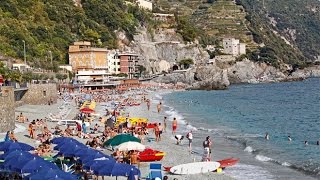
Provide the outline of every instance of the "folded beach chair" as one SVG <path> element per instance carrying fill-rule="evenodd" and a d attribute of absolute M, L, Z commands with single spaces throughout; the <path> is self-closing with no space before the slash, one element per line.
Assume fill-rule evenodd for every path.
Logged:
<path fill-rule="evenodd" d="M 150 167 L 149 178 L 151 180 L 155 180 L 153 179 L 158 178 L 162 180 L 162 169 L 161 171 L 162 165 L 158 163 L 150 163 Z"/>

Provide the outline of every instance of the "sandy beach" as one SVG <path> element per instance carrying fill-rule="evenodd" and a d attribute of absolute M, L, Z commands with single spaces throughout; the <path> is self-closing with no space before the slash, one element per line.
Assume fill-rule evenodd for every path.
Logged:
<path fill-rule="evenodd" d="M 159 162 L 164 166 L 173 166 L 186 163 L 196 162 L 200 162 L 202 154 L 198 153 L 189 154 L 187 140 L 182 141 L 182 144 L 176 146 L 176 141 L 171 132 L 171 123 L 172 119 L 168 119 L 168 123 L 167 132 L 162 134 L 162 140 L 158 142 L 153 141 L 149 142 L 146 140 L 144 144 L 148 147 L 165 152 L 166 156 Z M 148 93 L 148 98 L 152 101 L 150 110 L 148 112 L 147 107 L 145 102 L 139 106 L 127 107 L 125 112 L 130 114 L 130 117 L 144 117 L 149 119 L 149 122 L 158 122 L 163 123 L 164 116 L 167 116 L 164 111 L 158 113 L 157 110 L 156 105 L 159 101 L 155 97 L 156 92 Z M 20 114 L 21 112 L 31 121 L 35 119 L 43 119 L 48 116 L 49 113 L 56 114 L 60 112 L 63 105 L 63 100 L 58 100 L 58 103 L 51 105 L 24 105 L 16 108 L 16 116 Z M 171 179 L 177 178 L 178 179 L 208 179 L 223 180 L 234 179 L 226 173 L 209 173 L 193 175 L 174 175 L 163 171 L 163 175 L 167 175 Z M 40 144 L 37 141 L 29 138 L 27 128 L 28 122 L 22 123 L 17 122 L 16 125 L 18 125 L 21 132 L 17 131 L 16 134 L 18 141 L 26 143 L 36 147 Z M 68 112 L 65 114 L 67 119 L 72 119 L 79 111 L 72 100 L 70 105 L 65 105 L 63 111 Z M 220 160 L 226 157 L 226 155 L 220 152 L 221 148 L 215 148 L 220 146 L 220 144 L 214 144 L 214 153 L 213 160 Z M 140 165 L 141 174 L 142 178 L 146 177 L 149 172 L 149 163 L 143 162 Z M 181 134 L 185 136 L 187 130 L 187 126 L 178 122 L 177 134 Z M 49 129 L 54 128 L 56 124 L 55 122 L 47 122 Z M 149 137 L 154 138 L 154 134 L 151 129 L 145 139 Z M 112 152 L 105 149 L 101 150 L 107 154 L 111 154 Z M 75 138 L 84 143 L 89 139 L 83 139 Z M 95 123 L 101 123 L 96 120 L 91 125 L 92 128 Z M 106 177 L 103 179 L 115 179 L 115 177 Z M 102 130 L 103 124 L 100 124 L 100 130 Z M 0 137 L 3 138 L 5 134 L 1 134 Z M 201 146 L 201 144 L 196 144 L 193 146 Z M 99 103 L 97 103 L 97 109 L 99 109 Z M 127 178 L 121 177 L 120 179 L 125 179 Z M 104 108 L 100 106 L 100 110 Z M 220 147 L 224 147 L 222 143 Z M 103 114 L 103 111 L 98 113 Z M 21 128 L 22 125 L 25 129 Z"/>

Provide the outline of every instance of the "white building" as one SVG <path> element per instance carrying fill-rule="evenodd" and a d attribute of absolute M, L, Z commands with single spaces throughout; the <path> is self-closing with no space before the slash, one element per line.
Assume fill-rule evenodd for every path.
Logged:
<path fill-rule="evenodd" d="M 26 64 L 24 64 L 14 63 L 13 65 L 12 63 L 12 68 L 13 70 L 26 71 L 31 68 L 30 67 L 30 66 Z"/>
<path fill-rule="evenodd" d="M 78 70 L 75 76 L 77 81 L 81 83 L 87 84 L 92 83 L 104 83 L 109 82 L 109 77 L 110 73 L 109 73 L 105 70 Z"/>
<path fill-rule="evenodd" d="M 151 11 L 152 11 L 153 7 L 153 6 L 152 2 L 151 2 L 147 0 L 136 0 L 137 4 L 138 2 L 139 7 L 147 9 Z"/>
<path fill-rule="evenodd" d="M 65 70 L 72 72 L 72 66 L 67 64 L 68 65 L 59 65 L 59 68 Z"/>
<path fill-rule="evenodd" d="M 244 43 L 240 43 L 239 39 L 231 38 L 225 38 L 223 39 L 223 43 L 224 53 L 227 54 L 231 54 L 229 55 L 237 56 L 242 54 L 246 54 L 246 44 Z"/>
<path fill-rule="evenodd" d="M 114 50 L 109 52 L 107 57 L 108 63 L 108 69 L 110 74 L 119 74 L 120 72 L 120 59 L 118 53 Z"/>

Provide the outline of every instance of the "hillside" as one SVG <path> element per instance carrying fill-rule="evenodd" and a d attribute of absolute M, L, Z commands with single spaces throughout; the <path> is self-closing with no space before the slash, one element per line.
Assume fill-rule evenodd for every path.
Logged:
<path fill-rule="evenodd" d="M 285 40 L 287 44 L 294 48 L 295 51 L 301 52 L 306 61 L 312 61 L 316 59 L 320 56 L 320 0 L 307 0 L 273 1 L 267 0 L 263 1 L 243 0 L 238 0 L 239 4 L 243 5 L 248 13 L 251 20 L 255 25 L 252 26 L 254 30 L 261 39 L 264 34 L 271 32 L 263 31 L 259 32 L 258 28 L 265 27 L 274 32 L 274 31 Z M 270 42 L 270 44 L 275 45 L 276 42 Z M 261 27 L 257 26 L 260 24 Z"/>
<path fill-rule="evenodd" d="M 77 40 L 87 40 L 93 42 L 95 46 L 114 48 L 118 45 L 115 31 L 119 30 L 125 32 L 129 38 L 133 36 L 138 25 L 148 20 L 149 15 L 135 6 L 125 5 L 124 0 L 82 0 L 79 7 L 79 0 L 76 7 L 73 0 L 7 0 L 5 1 L 0 1 L 0 53 L 6 56 L 23 59 L 23 41 L 25 41 L 27 54 L 27 59 L 30 64 L 40 67 L 46 68 L 48 64 L 46 60 L 49 56 L 51 50 L 54 62 L 66 63 L 67 59 L 67 51 L 68 45 Z"/>
<path fill-rule="evenodd" d="M 186 17 L 198 30 L 198 35 L 205 37 L 206 41 L 200 40 L 201 43 L 208 43 L 221 44 L 222 37 L 232 37 L 239 38 L 241 42 L 247 43 L 248 51 L 246 57 L 254 61 L 266 62 L 278 67 L 282 62 L 290 64 L 296 67 L 304 67 L 311 62 L 317 59 L 320 54 L 320 43 L 318 43 L 320 39 L 320 1 L 314 0 L 298 1 L 300 0 L 286 1 L 273 1 L 267 0 L 263 1 L 249 0 L 192 0 L 188 1 L 174 0 L 169 1 L 163 0 L 155 0 L 156 4 L 155 10 L 159 12 L 175 13 L 182 17 Z"/>

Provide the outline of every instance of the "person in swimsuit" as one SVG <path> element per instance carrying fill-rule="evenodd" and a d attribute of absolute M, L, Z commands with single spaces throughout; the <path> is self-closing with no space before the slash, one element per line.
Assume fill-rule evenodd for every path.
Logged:
<path fill-rule="evenodd" d="M 176 118 L 174 118 L 172 124 L 172 134 L 174 134 L 175 135 L 177 127 L 177 122 Z"/>

